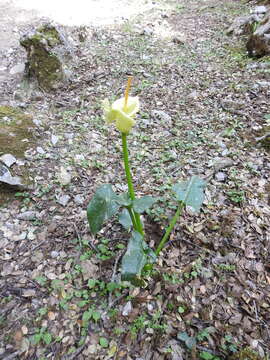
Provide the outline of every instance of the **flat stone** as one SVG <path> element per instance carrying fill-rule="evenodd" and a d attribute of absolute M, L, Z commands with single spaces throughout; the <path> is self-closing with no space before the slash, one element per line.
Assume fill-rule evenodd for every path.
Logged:
<path fill-rule="evenodd" d="M 68 195 L 62 195 L 58 197 L 57 198 L 57 202 L 61 205 L 65 207 L 68 203 L 70 200 L 70 196 Z"/>
<path fill-rule="evenodd" d="M 62 166 L 60 167 L 60 171 L 58 175 L 58 179 L 61 184 L 65 186 L 66 185 L 67 185 L 71 182 L 71 178 L 72 178 L 70 173 Z"/>
<path fill-rule="evenodd" d="M 22 213 L 21 213 L 16 217 L 20 220 L 30 221 L 36 219 L 36 212 L 34 211 L 26 211 Z"/>
<path fill-rule="evenodd" d="M 258 14 L 264 14 L 268 11 L 267 10 L 266 6 L 256 6 L 252 12 Z"/>
<path fill-rule="evenodd" d="M 59 137 L 55 135 L 51 135 L 51 142 L 54 147 L 57 143 L 59 139 Z"/>
<path fill-rule="evenodd" d="M 98 266 L 91 262 L 93 261 L 89 260 L 83 260 L 85 261 L 81 261 L 81 266 L 83 278 L 85 281 L 92 278 L 95 279 L 97 275 L 99 269 Z"/>
<path fill-rule="evenodd" d="M 16 159 L 12 154 L 5 154 L 0 157 L 0 161 L 2 161 L 7 167 L 11 167 L 12 165 L 16 163 L 17 160 Z"/>
<path fill-rule="evenodd" d="M 36 149 L 39 154 L 45 154 L 45 152 L 43 148 L 38 146 L 37 149 Z"/>
<path fill-rule="evenodd" d="M 36 296 L 36 291 L 32 289 L 27 289 L 23 291 L 22 295 L 25 297 L 32 297 Z"/>
<path fill-rule="evenodd" d="M 226 180 L 227 176 L 224 172 L 219 171 L 219 172 L 215 174 L 215 179 L 220 182 L 222 182 Z"/>
<path fill-rule="evenodd" d="M 79 194 L 74 197 L 74 202 L 79 205 L 83 204 L 84 200 L 83 196 Z"/>
<path fill-rule="evenodd" d="M 13 187 L 17 187 L 23 189 L 21 188 L 26 188 L 26 187 L 22 182 L 21 178 L 17 176 L 12 176 L 10 172 L 6 166 L 0 164 L 0 182 L 9 185 Z"/>
<path fill-rule="evenodd" d="M 166 123 L 170 123 L 171 121 L 171 116 L 165 112 L 161 110 L 153 110 L 152 113 L 153 116 L 159 118 L 160 120 L 165 122 Z"/>
<path fill-rule="evenodd" d="M 181 34 L 178 34 L 174 36 L 172 40 L 175 44 L 179 44 L 180 45 L 185 44 L 187 40 L 185 36 Z"/>
<path fill-rule="evenodd" d="M 131 301 L 128 301 L 125 305 L 122 311 L 122 315 L 124 316 L 128 316 L 132 310 L 133 309 Z"/>
<path fill-rule="evenodd" d="M 52 251 L 51 254 L 52 259 L 53 258 L 57 258 L 59 256 L 59 252 L 55 251 Z"/>

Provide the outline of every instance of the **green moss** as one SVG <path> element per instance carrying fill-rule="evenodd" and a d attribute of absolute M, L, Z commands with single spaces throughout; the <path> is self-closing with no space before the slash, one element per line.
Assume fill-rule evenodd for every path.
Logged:
<path fill-rule="evenodd" d="M 26 149 L 34 145 L 35 142 L 33 136 L 32 130 L 34 126 L 31 116 L 25 114 L 19 109 L 9 106 L 0 106 L 0 155 L 4 153 L 10 153 L 18 158 L 23 157 Z M 0 182 L 0 207 L 10 200 L 14 200 L 14 192 L 17 189 Z M 19 175 L 22 180 L 22 183 L 29 185 L 29 178 L 28 169 L 25 167 L 19 167 L 19 173 L 18 173 L 12 175 Z"/>
<path fill-rule="evenodd" d="M 62 64 L 58 58 L 51 50 L 52 47 L 62 44 L 62 42 L 58 32 L 55 28 L 49 25 L 45 25 L 40 28 L 32 35 L 24 38 L 20 41 L 21 45 L 25 48 L 28 54 L 28 60 L 27 69 L 29 77 L 33 77 L 37 79 L 40 87 L 46 90 L 50 90 L 54 88 L 57 82 L 63 79 L 64 75 L 63 76 Z"/>
<path fill-rule="evenodd" d="M 60 37 L 58 32 L 55 27 L 48 25 L 44 25 L 37 30 L 38 33 L 42 34 L 42 37 L 46 39 L 49 45 L 49 46 L 54 47 L 54 46 L 62 44 L 62 41 Z"/>
<path fill-rule="evenodd" d="M 244 348 L 246 349 L 241 350 L 235 354 L 231 357 L 230 356 L 230 360 L 266 360 L 266 358 L 263 359 L 263 358 L 259 356 L 260 355 L 249 348 Z"/>
<path fill-rule="evenodd" d="M 18 157 L 23 157 L 25 151 L 28 147 L 34 143 L 32 131 L 31 130 L 34 126 L 31 116 L 24 114 L 20 109 L 14 108 L 10 106 L 0 106 L 0 126 L 1 130 L 0 135 L 0 153 L 10 153 Z"/>

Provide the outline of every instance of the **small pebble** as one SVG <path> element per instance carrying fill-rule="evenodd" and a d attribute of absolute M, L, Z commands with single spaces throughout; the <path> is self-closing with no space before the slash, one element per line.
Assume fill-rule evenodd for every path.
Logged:
<path fill-rule="evenodd" d="M 51 251 L 51 257 L 53 258 L 57 258 L 59 256 L 59 252 L 55 251 Z"/>
<path fill-rule="evenodd" d="M 223 172 L 217 172 L 215 175 L 215 177 L 216 181 L 221 182 L 225 181 L 227 177 L 227 175 Z"/>
<path fill-rule="evenodd" d="M 125 305 L 123 309 L 122 314 L 124 316 L 128 316 L 132 310 L 132 304 L 129 300 Z"/>

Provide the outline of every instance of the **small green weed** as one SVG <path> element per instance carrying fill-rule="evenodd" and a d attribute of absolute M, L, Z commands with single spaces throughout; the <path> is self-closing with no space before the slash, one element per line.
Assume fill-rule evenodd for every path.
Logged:
<path fill-rule="evenodd" d="M 236 265 L 221 263 L 223 264 L 220 264 L 216 265 L 217 268 L 223 271 L 231 272 L 236 270 Z"/>
<path fill-rule="evenodd" d="M 52 334 L 49 333 L 46 328 L 43 327 L 39 329 L 36 329 L 36 333 L 31 339 L 32 343 L 35 345 L 42 343 L 48 345 L 52 342 L 53 339 Z"/>
<path fill-rule="evenodd" d="M 240 190 L 230 190 L 232 191 L 228 191 L 227 194 L 229 198 L 232 202 L 236 204 L 240 204 L 244 202 L 245 198 L 245 194 L 244 191 Z"/>

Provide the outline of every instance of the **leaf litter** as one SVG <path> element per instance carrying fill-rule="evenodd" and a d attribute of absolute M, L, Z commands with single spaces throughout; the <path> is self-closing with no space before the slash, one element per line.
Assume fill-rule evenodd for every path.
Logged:
<path fill-rule="evenodd" d="M 239 2 L 208 0 L 202 5 L 197 1 L 161 3 L 151 14 L 145 14 L 120 26 L 87 29 L 87 41 L 78 45 L 77 74 L 68 88 L 27 103 L 27 110 L 40 117 L 40 151 L 34 148 L 27 152 L 27 165 L 35 183 L 34 191 L 18 193 L 14 200 L 1 208 L 1 240 L 0 270 L 1 274 L 0 357 L 19 359 L 194 359 L 226 359 L 242 350 L 250 353 L 252 348 L 262 360 L 269 354 L 270 338 L 269 209 L 269 152 L 255 140 L 269 109 L 269 86 L 260 85 L 268 79 L 269 58 L 256 61 L 247 58 L 241 40 L 226 37 L 224 33 L 238 11 L 248 13 L 250 5 Z M 92 238 L 87 225 L 86 207 L 95 189 L 102 183 L 111 182 L 116 191 L 127 191 L 123 185 L 124 173 L 120 159 L 120 141 L 115 130 L 103 123 L 100 102 L 106 97 L 123 94 L 124 81 L 130 72 L 135 76 L 134 95 L 140 97 L 142 109 L 130 140 L 135 186 L 140 195 L 158 195 L 159 201 L 145 218 L 150 246 L 156 246 L 167 225 L 165 215 L 172 216 L 176 205 L 167 194 L 172 185 L 190 176 L 203 176 L 207 182 L 203 212 L 199 214 L 185 213 L 158 260 L 154 276 L 147 278 L 146 288 L 136 288 L 120 282 L 119 259 L 130 235 L 114 222 L 108 222 L 98 238 Z M 79 30 L 74 28 L 69 30 L 76 41 Z M 10 96 L 8 85 L 2 96 L 7 100 Z"/>

